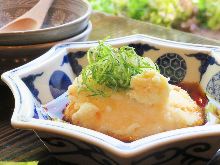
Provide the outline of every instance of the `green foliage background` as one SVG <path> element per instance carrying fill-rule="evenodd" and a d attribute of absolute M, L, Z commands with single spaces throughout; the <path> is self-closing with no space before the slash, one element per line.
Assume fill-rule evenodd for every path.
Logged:
<path fill-rule="evenodd" d="M 150 22 L 155 24 L 162 25 L 168 27 L 180 27 L 182 22 L 184 22 L 190 19 L 195 18 L 195 22 L 198 26 L 214 30 L 220 30 L 220 0 L 89 0 L 94 10 L 100 11 L 108 13 L 115 15 L 119 15 L 126 16 L 131 18 Z"/>

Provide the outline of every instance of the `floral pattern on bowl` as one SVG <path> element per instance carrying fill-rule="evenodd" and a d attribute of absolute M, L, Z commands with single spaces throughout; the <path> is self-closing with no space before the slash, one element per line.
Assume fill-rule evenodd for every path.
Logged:
<path fill-rule="evenodd" d="M 63 161 L 81 164 L 146 164 L 207 164 L 207 163 L 220 146 L 220 126 L 216 124 L 179 129 L 160 133 L 129 143 L 125 143 L 114 138 L 95 131 L 70 124 L 62 121 L 62 111 L 68 103 L 66 92 L 68 86 L 74 82 L 74 78 L 80 73 L 83 67 L 87 65 L 86 52 L 90 47 L 97 45 L 96 41 L 61 44 L 54 47 L 47 53 L 35 60 L 27 64 L 3 74 L 2 77 L 12 90 L 15 97 L 16 104 L 12 119 L 12 125 L 18 128 L 35 130 L 47 146 L 54 156 Z M 204 91 L 218 102 L 220 93 L 220 81 L 219 77 L 220 73 L 220 51 L 218 47 L 197 45 L 168 41 L 142 35 L 134 35 L 116 39 L 108 40 L 106 42 L 116 47 L 127 45 L 134 47 L 138 55 L 143 56 L 147 56 L 157 63 L 160 68 L 163 75 L 170 77 L 170 82 L 174 84 L 183 81 L 190 81 L 199 82 Z"/>

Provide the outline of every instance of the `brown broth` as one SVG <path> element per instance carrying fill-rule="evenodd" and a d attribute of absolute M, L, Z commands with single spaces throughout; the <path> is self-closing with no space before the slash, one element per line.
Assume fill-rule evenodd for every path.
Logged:
<path fill-rule="evenodd" d="M 188 92 L 188 93 L 190 96 L 197 104 L 199 106 L 202 108 L 206 108 L 204 107 L 207 105 L 208 101 L 208 99 L 206 95 L 202 89 L 199 83 L 195 82 L 182 82 L 176 85 L 180 87 L 183 89 Z"/>

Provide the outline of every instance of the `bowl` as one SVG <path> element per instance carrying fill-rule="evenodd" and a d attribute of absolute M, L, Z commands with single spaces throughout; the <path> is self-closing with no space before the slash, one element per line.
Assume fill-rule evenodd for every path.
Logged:
<path fill-rule="evenodd" d="M 21 129 L 29 129 L 34 130 L 48 148 L 51 153 L 60 160 L 79 164 L 109 164 L 113 165 L 122 164 L 144 164 L 198 164 L 202 165 L 207 163 L 220 146 L 220 124 L 198 126 L 179 129 L 164 132 L 152 135 L 132 142 L 126 143 L 112 137 L 99 132 L 57 120 L 50 120 L 55 116 L 62 119 L 62 112 L 67 103 L 66 95 L 66 91 L 69 85 L 73 82 L 75 78 L 87 64 L 86 52 L 89 48 L 98 44 L 97 40 L 78 43 L 66 43 L 57 45 L 42 56 L 22 66 L 2 74 L 3 81 L 9 86 L 13 93 L 15 98 L 15 108 L 11 119 L 11 123 L 13 127 Z M 157 63 L 165 76 L 169 76 L 172 83 L 178 83 L 182 81 L 186 81 L 199 82 L 203 90 L 218 103 L 220 102 L 220 48 L 214 46 L 198 45 L 169 41 L 143 35 L 133 35 L 120 38 L 107 40 L 106 42 L 116 47 L 127 45 L 134 47 L 138 55 L 143 56 L 147 56 Z M 47 106 L 46 111 L 41 108 Z"/>
<path fill-rule="evenodd" d="M 49 10 L 41 29 L 37 30 L 22 31 L 18 31 L 7 33 L 0 33 L 0 45 L 23 45 L 44 43 L 57 41 L 66 39 L 78 34 L 82 32 L 86 28 L 88 24 L 91 11 L 91 7 L 87 1 L 83 0 L 55 0 Z M 34 6 L 39 0 L 29 0 L 31 1 L 23 0 L 16 0 L 18 1 L 10 0 L 4 1 L 0 0 L 1 5 L 0 8 L 0 27 L 1 27 L 23 14 Z"/>
<path fill-rule="evenodd" d="M 0 46 L 0 74 L 1 74 L 6 71 L 24 64 L 38 57 L 48 51 L 50 48 L 59 43 L 70 42 L 76 42 L 83 41 L 87 40 L 90 33 L 92 29 L 92 24 L 90 21 L 89 23 L 85 30 L 83 31 L 79 34 L 71 37 L 67 39 L 54 42 L 45 43 L 41 44 L 14 46 Z M 4 84 L 1 82 L 0 80 L 0 84 Z"/>

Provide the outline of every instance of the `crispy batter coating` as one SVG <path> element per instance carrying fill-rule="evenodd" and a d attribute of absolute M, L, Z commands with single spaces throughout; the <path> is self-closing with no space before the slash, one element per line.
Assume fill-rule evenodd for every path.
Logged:
<path fill-rule="evenodd" d="M 204 118 L 203 111 L 190 97 L 186 91 L 176 86 L 168 84 L 168 80 L 163 76 L 157 72 L 152 70 L 150 70 L 135 76 L 131 79 L 131 89 L 129 90 L 117 92 L 112 92 L 111 97 L 95 96 L 89 96 L 89 92 L 85 91 L 77 92 L 81 82 L 80 76 L 75 80 L 74 84 L 70 86 L 68 90 L 70 103 L 64 113 L 64 120 L 74 124 L 101 132 L 127 142 L 132 141 L 151 135 L 161 132 L 181 128 L 195 126 L 204 124 Z"/>

